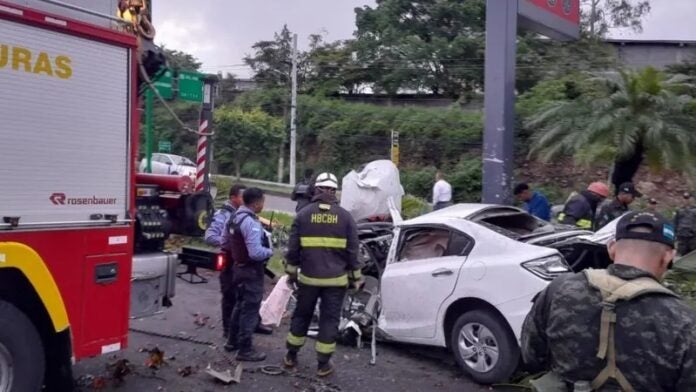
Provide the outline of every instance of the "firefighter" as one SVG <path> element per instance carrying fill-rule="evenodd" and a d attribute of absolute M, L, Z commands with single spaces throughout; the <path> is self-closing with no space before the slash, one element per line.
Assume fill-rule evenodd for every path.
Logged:
<path fill-rule="evenodd" d="M 296 201 L 296 212 L 298 212 L 304 207 L 311 203 L 311 200 L 313 196 L 313 192 L 312 179 L 314 173 L 313 169 L 309 168 L 304 171 L 304 178 L 300 182 L 296 184 L 291 194 L 291 200 Z"/>
<path fill-rule="evenodd" d="M 678 210 L 675 216 L 675 225 L 677 244 L 677 250 L 679 255 L 684 256 L 696 250 L 696 205 L 693 204 L 691 200 L 691 194 L 687 192 L 683 194 L 684 206 Z"/>
<path fill-rule="evenodd" d="M 257 188 L 248 188 L 243 195 L 244 205 L 238 209 L 230 224 L 228 246 L 233 265 L 234 280 L 236 303 L 232 316 L 228 341 L 224 348 L 228 352 L 238 351 L 236 358 L 239 361 L 263 361 L 267 355 L 257 351 L 253 348 L 252 341 L 253 334 L 260 321 L 259 312 L 264 292 L 264 275 L 265 265 L 273 254 L 269 241 L 258 218 L 257 214 L 263 210 L 265 197 L 263 191 Z"/>
<path fill-rule="evenodd" d="M 323 173 L 316 177 L 314 196 L 311 203 L 297 214 L 291 230 L 286 258 L 286 269 L 291 286 L 298 285 L 297 303 L 287 340 L 288 351 L 283 360 L 285 367 L 292 368 L 296 366 L 298 352 L 304 344 L 317 302 L 320 298 L 319 332 L 315 346 L 318 362 L 317 375 L 324 378 L 335 371 L 330 359 L 335 350 L 342 306 L 348 285 L 359 287 L 362 281 L 361 271 L 358 262 L 358 236 L 356 224 L 351 215 L 338 205 L 335 194 L 338 188 L 337 178 L 331 173 Z"/>
<path fill-rule="evenodd" d="M 605 183 L 599 182 L 594 182 L 589 185 L 587 189 L 571 197 L 566 203 L 563 210 L 558 217 L 559 223 L 564 224 L 577 226 L 578 228 L 590 230 L 592 228 L 596 209 L 601 202 L 609 196 L 609 188 Z"/>
<path fill-rule="evenodd" d="M 594 223 L 594 230 L 597 231 L 625 213 L 629 211 L 629 207 L 636 198 L 642 197 L 642 195 L 635 187 L 633 183 L 628 182 L 620 185 L 617 191 L 616 197 L 612 200 L 605 200 L 598 209 Z"/>

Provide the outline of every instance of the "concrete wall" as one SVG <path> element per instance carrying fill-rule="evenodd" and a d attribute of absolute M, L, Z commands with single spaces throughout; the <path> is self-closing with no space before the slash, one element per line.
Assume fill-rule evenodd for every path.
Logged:
<path fill-rule="evenodd" d="M 678 63 L 690 61 L 696 61 L 696 42 L 681 42 L 635 41 L 617 41 L 610 40 L 608 42 L 614 45 L 617 50 L 620 60 L 627 66 L 633 68 L 643 68 L 648 66 L 652 66 L 663 70 L 666 66 Z"/>

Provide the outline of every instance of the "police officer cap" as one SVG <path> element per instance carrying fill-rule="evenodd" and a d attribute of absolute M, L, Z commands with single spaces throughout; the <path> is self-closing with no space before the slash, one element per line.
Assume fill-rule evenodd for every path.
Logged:
<path fill-rule="evenodd" d="M 674 248 L 674 240 L 675 236 L 674 229 L 670 222 L 660 214 L 652 212 L 630 212 L 622 217 L 618 220 L 616 231 L 616 240 L 629 239 L 634 239 L 661 243 Z M 642 230 L 638 232 L 638 228 L 648 229 L 648 231 Z"/>

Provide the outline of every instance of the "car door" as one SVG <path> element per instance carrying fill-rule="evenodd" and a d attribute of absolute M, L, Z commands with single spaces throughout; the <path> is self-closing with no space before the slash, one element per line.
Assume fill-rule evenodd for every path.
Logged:
<path fill-rule="evenodd" d="M 444 226 L 401 227 L 396 247 L 382 277 L 381 288 L 383 307 L 380 328 L 393 338 L 408 340 L 431 339 L 435 337 L 438 311 L 441 305 L 453 292 L 461 269 L 473 244 L 473 239 L 465 234 Z"/>

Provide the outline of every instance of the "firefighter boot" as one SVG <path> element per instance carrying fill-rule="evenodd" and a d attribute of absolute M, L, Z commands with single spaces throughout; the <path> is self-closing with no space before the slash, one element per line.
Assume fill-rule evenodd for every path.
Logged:
<path fill-rule="evenodd" d="M 290 369 L 296 367 L 297 363 L 297 358 L 298 352 L 294 350 L 288 350 L 286 354 L 283 359 L 283 364 L 285 368 Z"/>
<path fill-rule="evenodd" d="M 334 366 L 331 361 L 321 362 L 322 361 L 318 362 L 317 372 L 317 376 L 320 377 L 326 377 L 334 373 Z"/>

